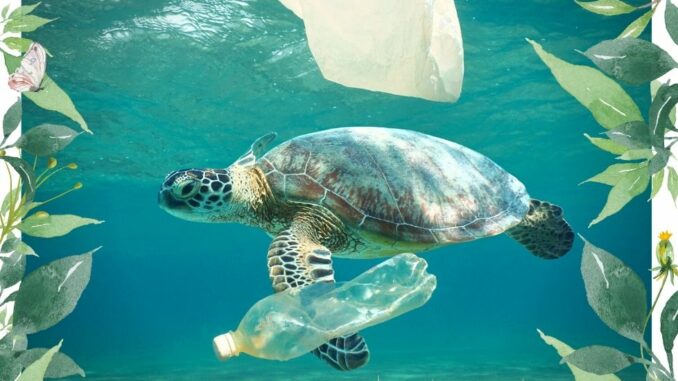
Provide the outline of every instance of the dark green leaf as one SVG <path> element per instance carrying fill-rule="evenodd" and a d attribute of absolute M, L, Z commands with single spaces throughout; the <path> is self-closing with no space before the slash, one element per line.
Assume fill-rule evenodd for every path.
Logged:
<path fill-rule="evenodd" d="M 678 197 L 678 174 L 675 169 L 669 166 L 668 169 L 669 172 L 668 183 L 667 185 L 675 204 L 675 202 Z"/>
<path fill-rule="evenodd" d="M 21 101 L 20 97 L 7 111 L 4 116 L 3 121 L 3 141 L 18 127 L 21 121 L 22 110 Z"/>
<path fill-rule="evenodd" d="M 630 13 L 636 10 L 637 8 L 619 0 L 606 0 L 586 1 L 581 1 L 575 0 L 578 5 L 587 10 L 594 13 L 603 15 L 607 16 L 611 16 L 623 14 Z"/>
<path fill-rule="evenodd" d="M 594 246 L 585 240 L 581 266 L 581 270 L 585 285 L 588 302 L 599 317 L 606 325 L 621 335 L 637 342 L 643 342 L 643 327 L 647 309 L 646 292 L 645 285 L 637 274 L 620 260 L 611 254 Z"/>
<path fill-rule="evenodd" d="M 41 331 L 56 324 L 72 312 L 89 281 L 94 250 L 83 255 L 71 256 L 54 261 L 31 272 L 23 281 L 15 302 L 14 321 L 14 331 L 29 334 Z"/>
<path fill-rule="evenodd" d="M 641 16 L 630 24 L 627 27 L 617 38 L 635 37 L 635 38 L 639 37 L 646 28 L 653 16 L 653 11 L 648 11 Z"/>
<path fill-rule="evenodd" d="M 58 345 L 45 352 L 43 356 L 36 361 L 29 365 L 21 374 L 16 381 L 42 381 L 44 378 L 48 367 L 56 353 L 59 351 L 62 344 L 62 341 Z"/>
<path fill-rule="evenodd" d="M 618 80 L 624 81 L 636 85 L 643 84 L 658 78 L 674 68 L 678 67 L 678 65 L 669 54 L 655 44 L 645 40 L 630 37 L 626 38 L 602 41 L 583 53 L 597 65 L 602 71 Z"/>
<path fill-rule="evenodd" d="M 31 15 L 27 15 L 23 16 L 18 16 L 9 20 L 4 28 L 8 32 L 20 33 L 23 32 L 31 32 L 48 23 L 54 20 L 52 20 L 43 18 L 38 16 Z"/>
<path fill-rule="evenodd" d="M 54 356 L 47 369 L 45 374 L 45 378 L 62 378 L 77 375 L 85 378 L 85 371 L 79 366 L 68 356 L 58 351 Z M 49 350 L 45 348 L 32 348 L 20 354 L 16 360 L 23 367 L 34 362 Z"/>
<path fill-rule="evenodd" d="M 649 126 L 644 121 L 634 121 L 632 122 L 628 122 L 607 131 L 606 134 L 610 139 L 617 143 L 630 148 L 649 148 L 651 147 Z"/>
<path fill-rule="evenodd" d="M 600 375 L 604 375 L 618 372 L 637 362 L 637 359 L 614 348 L 603 346 L 597 346 L 595 345 L 582 348 L 575 351 L 569 355 L 563 358 L 563 362 L 566 362 L 588 372 Z"/>
<path fill-rule="evenodd" d="M 26 198 L 26 202 L 30 202 L 33 198 L 35 193 L 36 185 L 36 178 L 35 174 L 31 165 L 24 160 L 20 158 L 13 157 L 7 156 L 2 156 L 0 159 L 5 161 L 14 168 L 14 169 L 20 176 L 22 181 L 23 191 Z"/>
<path fill-rule="evenodd" d="M 678 320 L 676 320 L 678 313 L 678 292 L 676 292 L 668 300 L 661 314 L 660 327 L 663 341 L 663 345 L 667 355 L 669 364 L 673 364 L 673 360 L 672 351 L 674 346 L 674 342 L 678 333 Z"/>
<path fill-rule="evenodd" d="M 31 236 L 45 238 L 51 238 L 65 235 L 69 233 L 73 230 L 80 227 L 92 224 L 99 224 L 103 222 L 98 220 L 71 215 L 49 215 L 40 213 L 36 213 L 24 219 L 17 227 L 24 233 Z"/>
<path fill-rule="evenodd" d="M 547 52 L 536 42 L 528 40 L 544 63 L 549 67 L 561 87 L 573 96 L 590 111 L 598 123 L 606 129 L 612 129 L 624 123 L 643 120 L 637 105 L 618 83 L 606 76 L 601 72 L 588 66 L 574 65 L 562 60 Z"/>
<path fill-rule="evenodd" d="M 678 8 L 672 1 L 668 0 L 666 1 L 665 20 L 665 24 L 668 32 L 672 39 L 673 39 L 674 43 L 678 44 Z"/>
<path fill-rule="evenodd" d="M 651 175 L 653 175 L 666 167 L 671 156 L 671 152 L 669 150 L 662 148 L 657 148 L 657 152 L 652 158 L 649 163 L 649 171 Z"/>
<path fill-rule="evenodd" d="M 658 89 L 650 107 L 649 116 L 650 133 L 653 146 L 659 148 L 665 148 L 665 140 L 664 138 L 666 130 L 676 130 L 670 119 L 670 112 L 678 102 L 678 84 L 668 86 L 667 84 Z"/>
<path fill-rule="evenodd" d="M 25 255 L 21 252 L 20 241 L 13 233 L 4 242 L 0 251 L 3 255 L 0 259 L 2 262 L 0 269 L 0 289 L 5 289 L 21 281 L 24 275 L 26 262 Z"/>
<path fill-rule="evenodd" d="M 661 186 L 663 183 L 665 171 L 663 170 L 656 173 L 652 176 L 651 199 L 655 197 Z"/>
<path fill-rule="evenodd" d="M 42 124 L 24 132 L 18 140 L 15 145 L 25 151 L 37 156 L 48 156 L 53 155 L 60 151 L 71 143 L 79 133 L 65 126 L 49 124 Z"/>
<path fill-rule="evenodd" d="M 91 133 L 85 121 L 79 112 L 78 112 L 69 96 L 46 74 L 41 85 L 42 89 L 36 92 L 24 92 L 23 94 L 41 108 L 58 112 L 77 122 L 84 131 Z"/>
<path fill-rule="evenodd" d="M 4 41 L 7 46 L 12 49 L 20 51 L 22 53 L 26 52 L 33 41 L 29 39 L 17 37 L 9 37 L 4 40 Z"/>
<path fill-rule="evenodd" d="M 583 134 L 592 144 L 601 149 L 608 152 L 615 154 L 620 155 L 626 152 L 628 148 L 624 146 L 614 142 L 609 139 L 598 138 L 589 136 L 588 134 Z"/>

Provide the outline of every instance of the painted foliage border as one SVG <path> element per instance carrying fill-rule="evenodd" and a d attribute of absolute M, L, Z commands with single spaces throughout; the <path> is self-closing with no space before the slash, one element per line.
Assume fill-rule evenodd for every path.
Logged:
<path fill-rule="evenodd" d="M 648 251 L 654 255 L 656 248 L 661 247 L 662 243 L 669 240 L 666 235 L 660 237 L 660 231 L 678 232 L 678 207 L 676 207 L 675 198 L 668 187 L 657 187 L 655 196 L 652 201 L 652 225 L 653 245 Z M 657 5 L 654 13 L 645 13 L 639 18 L 635 27 L 642 23 L 646 24 L 652 15 L 652 40 L 654 44 L 660 47 L 678 62 L 678 47 L 667 31 L 664 15 L 668 1 L 678 7 L 678 0 L 652 1 Z M 652 316 L 652 351 L 660 363 L 669 364 L 664 351 L 661 329 L 661 314 L 657 311 L 663 311 L 670 297 L 678 291 L 678 286 L 671 283 L 663 282 L 664 291 L 656 301 L 655 312 Z M 18 94 L 7 86 L 9 74 L 4 63 L 0 67 L 0 110 L 5 114 L 14 104 Z M 40 351 L 40 357 L 36 354 L 30 359 L 37 365 L 34 370 L 44 375 L 50 362 L 61 345 L 59 344 L 50 350 Z M 17 156 L 19 152 L 17 146 L 12 146 L 16 142 L 21 141 L 21 125 L 6 138 L 4 143 L 13 143 L 6 146 L 4 155 Z M 74 109 L 66 112 L 55 110 L 67 116 L 84 131 L 89 132 L 88 127 L 68 98 L 68 102 Z M 605 260 L 605 252 L 587 243 L 585 250 L 585 258 L 598 258 L 596 265 Z M 657 82 L 663 84 L 674 84 L 678 82 L 678 69 L 674 69 L 659 78 Z M 557 348 L 559 352 L 568 350 L 562 343 L 540 332 L 545 341 Z M 595 0 L 588 2 L 592 4 L 599 3 L 606 7 L 609 6 L 613 7 L 618 6 L 622 2 L 615 0 Z M 0 6 L 2 8 L 9 3 L 9 9 L 18 9 L 21 4 L 21 0 L 1 0 Z M 0 183 L 5 184 L 10 181 L 9 173 L 0 166 Z M 73 374 L 79 374 L 83 371 L 73 362 L 73 366 L 62 364 L 65 369 Z M 49 102 L 40 104 L 42 99 L 33 99 L 30 93 L 27 93 L 28 98 L 39 106 L 50 110 Z M 652 301 L 656 298 L 660 292 L 659 282 L 653 282 Z M 16 39 L 16 49 L 23 50 L 27 49 L 26 40 Z M 664 264 L 659 262 L 662 257 L 652 255 L 653 267 L 659 268 Z M 670 154 L 665 156 L 670 168 L 677 168 L 676 163 Z M 55 168 L 56 162 L 46 158 L 45 166 L 47 170 Z M 635 150 L 627 155 L 642 155 L 647 153 L 639 150 Z M 0 200 L 9 196 L 1 193 L 6 191 L 4 185 L 0 190 Z M 47 77 L 43 85 L 56 85 Z M 91 252 L 84 255 L 91 266 Z M 674 146 L 668 147 L 675 156 L 678 151 Z M 575 364 L 577 360 L 574 356 L 568 361 L 570 365 Z M 544 60 L 543 50 L 540 54 L 541 47 L 534 47 Z M 678 135 L 678 133 L 670 132 L 665 136 L 669 137 Z M 45 215 L 35 213 L 35 218 L 45 218 Z M 595 222 L 602 221 L 607 215 L 601 215 Z M 598 256 L 586 256 L 587 250 L 590 254 L 595 252 Z M 85 288 L 87 282 L 77 287 Z M 581 6 L 585 7 L 586 2 L 579 2 Z M 100 221 L 92 220 L 88 223 L 97 223 Z M 40 375 L 36 373 L 37 379 L 43 379 Z M 27 145 L 23 150 L 32 149 Z M 617 126 L 609 126 L 613 131 Z M 635 126 L 629 126 L 630 130 L 634 130 Z M 19 178 L 18 174 L 14 172 L 14 177 Z M 621 34 L 630 32 L 629 28 Z M 648 157 L 648 166 L 650 163 L 651 157 Z M 0 310 L 0 317 L 5 316 Z M 66 265 L 66 269 L 74 268 Z M 623 363 L 626 359 L 618 359 Z M 70 164 L 63 166 L 68 169 Z M 591 52 L 592 56 L 597 52 Z M 41 355 L 44 361 L 40 361 Z M 564 6 L 574 6 L 574 4 Z M 78 188 L 77 184 L 73 188 Z M 67 360 L 62 359 L 62 363 Z"/>

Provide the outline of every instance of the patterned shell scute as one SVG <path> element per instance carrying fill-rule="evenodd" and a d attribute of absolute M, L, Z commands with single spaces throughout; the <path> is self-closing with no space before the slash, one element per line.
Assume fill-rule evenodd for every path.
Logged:
<path fill-rule="evenodd" d="M 441 139 L 412 131 L 371 127 L 355 127 L 328 130 L 301 136 L 285 142 L 264 155 L 258 163 L 266 175 L 274 195 L 285 200 L 320 204 L 333 211 L 351 227 L 375 233 L 387 239 L 426 243 L 462 242 L 482 237 L 499 234 L 520 222 L 528 209 L 529 197 L 523 184 L 488 158 L 460 145 Z"/>

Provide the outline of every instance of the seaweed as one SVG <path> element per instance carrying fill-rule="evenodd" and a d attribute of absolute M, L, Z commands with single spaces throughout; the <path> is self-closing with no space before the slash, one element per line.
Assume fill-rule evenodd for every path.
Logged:
<path fill-rule="evenodd" d="M 81 254 L 54 260 L 26 274 L 27 257 L 37 257 L 36 252 L 20 238 L 20 233 L 35 237 L 48 238 L 64 236 L 76 228 L 103 222 L 93 219 L 70 215 L 51 215 L 42 209 L 51 202 L 82 188 L 82 183 L 78 182 L 55 196 L 39 201 L 40 190 L 50 179 L 64 171 L 75 171 L 78 167 L 74 162 L 60 166 L 55 156 L 82 133 L 64 125 L 42 124 L 28 129 L 14 142 L 12 136 L 19 126 L 22 112 L 21 97 L 3 115 L 0 142 L 0 167 L 8 181 L 1 184 L 0 195 L 5 195 L 0 205 L 0 381 L 32 381 L 76 375 L 85 376 L 84 371 L 68 356 L 60 352 L 61 342 L 51 348 L 28 348 L 28 335 L 50 328 L 62 320 L 72 312 L 89 281 L 94 250 Z M 21 54 L 28 50 L 33 41 L 16 35 L 33 31 L 52 21 L 32 14 L 39 4 L 25 5 L 10 11 L 9 5 L 0 10 L 0 25 L 3 39 L 0 45 L 8 71 L 12 73 L 22 62 Z M 67 94 L 45 73 L 36 91 L 23 91 L 23 95 L 41 108 L 63 114 L 72 120 L 85 132 L 92 133 Z M 20 150 L 24 153 L 23 157 L 8 154 Z"/>
<path fill-rule="evenodd" d="M 590 60 L 595 67 L 571 64 L 545 51 L 539 43 L 528 39 L 539 57 L 551 71 L 560 86 L 590 111 L 593 117 L 605 130 L 605 138 L 586 136 L 596 147 L 617 156 L 624 163 L 610 165 L 605 171 L 584 181 L 603 184 L 611 187 L 605 206 L 589 226 L 596 224 L 618 212 L 633 199 L 642 194 L 651 186 L 650 200 L 654 197 L 665 181 L 674 201 L 678 198 L 678 174 L 669 165 L 672 146 L 678 141 L 678 137 L 666 133 L 671 131 L 678 132 L 675 126 L 674 110 L 678 99 L 678 84 L 663 84 L 657 89 L 645 120 L 636 103 L 620 84 L 643 85 L 655 80 L 678 66 L 677 62 L 665 51 L 655 44 L 639 38 L 645 29 L 662 0 L 654 0 L 642 6 L 633 6 L 619 0 L 597 0 L 575 2 L 587 11 L 606 16 L 613 16 L 641 11 L 645 12 L 614 39 L 603 41 L 581 53 Z M 665 0 L 666 4 L 665 17 L 667 29 L 673 40 L 678 42 L 678 8 L 669 1 Z"/>
<path fill-rule="evenodd" d="M 661 232 L 655 253 L 660 266 L 651 269 L 657 273 L 654 279 L 661 282 L 660 289 L 648 309 L 645 286 L 638 274 L 612 254 L 597 247 L 585 240 L 581 264 L 581 273 L 584 281 L 588 303 L 603 323 L 623 337 L 638 343 L 639 351 L 638 357 L 608 346 L 594 345 L 575 350 L 538 330 L 539 334 L 546 343 L 555 347 L 562 359 L 569 366 L 577 381 L 601 380 L 620 380 L 613 374 L 635 364 L 643 366 L 647 374 L 647 380 L 658 381 L 676 380 L 673 364 L 673 344 L 678 332 L 678 321 L 674 318 L 678 312 L 678 292 L 674 293 L 669 299 L 661 313 L 660 323 L 664 349 L 668 359 L 668 368 L 659 360 L 645 340 L 645 336 L 648 324 L 669 279 L 673 282 L 674 275 L 678 275 L 678 265 L 674 264 L 674 254 L 670 232 Z"/>

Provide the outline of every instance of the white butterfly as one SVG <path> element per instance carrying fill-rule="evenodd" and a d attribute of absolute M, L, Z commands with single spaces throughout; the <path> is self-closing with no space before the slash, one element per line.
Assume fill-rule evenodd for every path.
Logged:
<path fill-rule="evenodd" d="M 8 84 L 13 90 L 21 92 L 30 91 L 34 92 L 40 90 L 40 85 L 44 77 L 46 68 L 46 51 L 39 43 L 33 42 L 28 49 L 21 62 L 21 64 L 9 78 Z"/>

